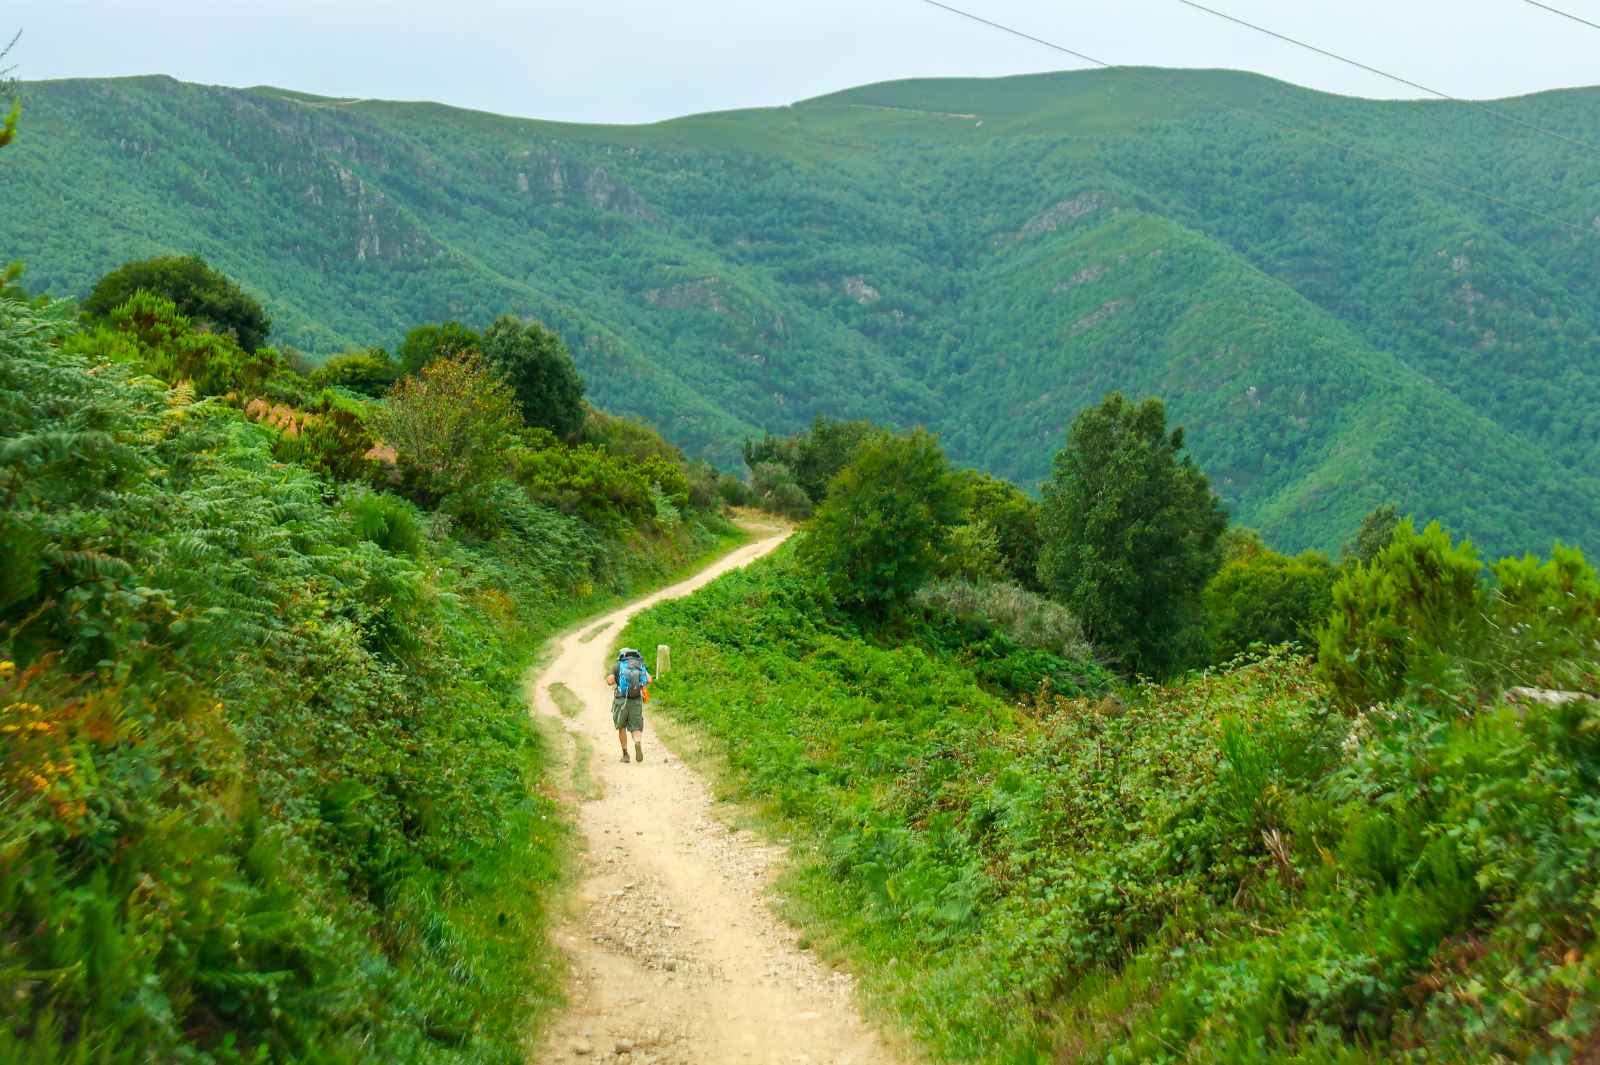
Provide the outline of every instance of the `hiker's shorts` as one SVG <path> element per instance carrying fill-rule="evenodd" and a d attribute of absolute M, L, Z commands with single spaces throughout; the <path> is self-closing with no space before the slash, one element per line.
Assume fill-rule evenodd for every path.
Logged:
<path fill-rule="evenodd" d="M 643 700 L 634 698 L 614 698 L 612 714 L 615 728 L 636 733 L 643 732 Z"/>

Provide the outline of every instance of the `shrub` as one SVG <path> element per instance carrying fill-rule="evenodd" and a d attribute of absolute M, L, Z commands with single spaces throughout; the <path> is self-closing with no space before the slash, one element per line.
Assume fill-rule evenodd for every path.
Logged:
<path fill-rule="evenodd" d="M 997 559 L 1008 581 L 1038 591 L 1043 591 L 1039 581 L 1038 564 L 1040 545 L 1039 520 L 1040 506 L 1012 483 L 979 472 L 967 470 L 958 474 L 967 496 L 971 523 L 989 530 L 992 535 Z"/>
<path fill-rule="evenodd" d="M 1332 587 L 1332 609 L 1326 624 L 1318 633 L 1318 670 L 1344 704 L 1355 707 L 1390 701 L 1412 684 L 1430 684 L 1460 691 L 1462 656 L 1477 646 L 1485 633 L 1486 589 L 1480 580 L 1483 567 L 1470 543 L 1455 544 L 1436 522 L 1419 534 L 1408 518 L 1396 527 L 1391 542 L 1368 563 L 1352 566 Z"/>
<path fill-rule="evenodd" d="M 880 436 L 860 446 L 853 461 L 834 478 L 800 551 L 838 603 L 880 617 L 901 607 L 934 570 L 947 546 L 950 527 L 962 516 L 962 493 L 934 436 L 918 429 L 907 436 Z"/>
<path fill-rule="evenodd" d="M 284 369 L 280 359 L 271 347 L 248 352 L 227 336 L 197 330 L 169 298 L 140 289 L 110 311 L 108 321 L 93 332 L 76 334 L 68 342 L 73 351 L 97 358 L 135 363 L 170 384 L 188 381 L 199 396 L 236 394 L 249 397 L 259 394 L 270 377 Z"/>
<path fill-rule="evenodd" d="M 306 375 L 308 387 L 317 390 L 332 387 L 340 387 L 371 396 L 379 396 L 400 377 L 400 368 L 383 348 L 375 348 L 347 351 L 332 357 Z"/>
<path fill-rule="evenodd" d="M 344 495 L 341 506 L 354 534 L 358 539 L 376 544 L 388 552 L 413 558 L 421 557 L 425 535 L 415 508 L 408 502 L 395 496 L 365 488 L 357 488 Z"/>
<path fill-rule="evenodd" d="M 270 404 L 258 399 L 246 405 L 247 416 L 275 427 L 279 431 L 272 452 L 280 461 L 298 464 L 334 481 L 369 481 L 376 477 L 379 467 L 373 456 L 376 440 L 366 423 L 366 414 L 358 405 L 328 393 L 308 410 L 297 411 L 280 404 Z"/>
<path fill-rule="evenodd" d="M 271 330 L 271 320 L 258 302 L 243 292 L 237 284 L 208 265 L 200 256 L 171 257 L 132 261 L 103 276 L 80 306 L 87 315 L 108 319 L 140 290 L 170 302 L 185 319 L 231 336 L 240 348 L 251 352 L 261 347 Z"/>
<path fill-rule="evenodd" d="M 1327 618 L 1335 569 L 1325 556 L 1311 551 L 1292 558 L 1266 549 L 1235 554 L 1206 586 L 1204 596 L 1207 630 L 1214 659 L 1225 662 L 1254 645 L 1313 644 L 1315 628 Z"/>
<path fill-rule="evenodd" d="M 415 375 L 435 359 L 459 356 L 468 352 L 481 352 L 482 336 L 457 321 L 451 320 L 440 323 L 430 323 L 417 326 L 408 331 L 395 354 L 404 375 Z"/>
<path fill-rule="evenodd" d="M 1482 658 L 1499 671 L 1500 682 L 1595 691 L 1595 662 L 1600 656 L 1600 577 L 1578 549 L 1556 544 L 1550 560 L 1543 562 L 1532 556 L 1502 560 L 1493 566 L 1492 624 Z"/>
<path fill-rule="evenodd" d="M 1003 579 L 1008 574 L 1000 553 L 998 537 L 994 529 L 984 522 L 955 525 L 949 531 L 944 553 L 939 566 L 942 575 L 972 582 L 991 582 Z"/>
<path fill-rule="evenodd" d="M 551 441 L 545 445 L 518 448 L 512 455 L 512 477 L 535 499 L 569 514 L 580 514 L 592 521 L 605 524 L 619 520 L 635 521 L 651 517 L 656 511 L 650 493 L 653 482 L 648 474 L 593 444 L 565 447 Z"/>
<path fill-rule="evenodd" d="M 375 422 L 384 443 L 394 449 L 407 486 L 426 502 L 470 490 L 508 467 L 509 452 L 521 423 L 510 388 L 476 354 L 468 353 L 436 359 L 414 376 L 401 379 L 389 393 L 387 404 L 375 411 Z"/>
<path fill-rule="evenodd" d="M 773 513 L 798 520 L 810 517 L 813 511 L 812 500 L 794 480 L 792 473 L 787 466 L 771 462 L 759 462 L 752 470 L 750 490 L 751 501 L 755 506 Z"/>
<path fill-rule="evenodd" d="M 743 480 L 730 473 L 722 473 L 716 478 L 715 491 L 720 500 L 729 507 L 740 507 L 749 505 L 751 498 L 750 488 Z"/>

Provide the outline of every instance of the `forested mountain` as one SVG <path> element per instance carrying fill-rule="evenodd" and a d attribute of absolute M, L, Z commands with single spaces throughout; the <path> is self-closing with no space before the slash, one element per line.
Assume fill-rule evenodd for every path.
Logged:
<path fill-rule="evenodd" d="M 1340 99 L 1241 73 L 1123 70 L 987 80 L 914 81 L 871 86 L 780 108 L 704 115 L 644 127 L 582 126 L 505 118 L 435 105 L 318 98 L 283 90 L 201 87 L 158 77 L 27 85 L 23 136 L 0 161 L 0 257 L 26 257 L 30 288 L 82 295 L 103 272 L 135 256 L 197 252 L 267 299 L 279 342 L 326 354 L 349 344 L 394 344 L 412 323 L 454 316 L 479 327 L 502 311 L 536 315 L 564 334 L 599 406 L 652 419 L 673 441 L 731 467 L 745 436 L 797 428 L 817 413 L 930 426 L 957 460 L 1036 484 L 1074 414 L 1111 389 L 1161 396 L 1236 516 L 1284 547 L 1334 547 L 1372 505 L 1386 499 L 1480 540 L 1491 554 L 1546 548 L 1554 537 L 1594 547 L 1600 519 L 1600 306 L 1600 160 L 1593 151 L 1462 105 Z M 1582 138 L 1600 117 L 1600 90 L 1579 90 L 1495 103 L 1522 121 Z"/>

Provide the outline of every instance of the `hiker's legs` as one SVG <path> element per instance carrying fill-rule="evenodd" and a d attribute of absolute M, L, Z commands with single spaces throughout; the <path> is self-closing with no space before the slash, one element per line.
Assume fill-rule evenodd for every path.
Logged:
<path fill-rule="evenodd" d="M 619 740 L 619 745 L 625 754 L 627 750 L 627 732 L 625 728 L 619 728 L 617 733 Z"/>

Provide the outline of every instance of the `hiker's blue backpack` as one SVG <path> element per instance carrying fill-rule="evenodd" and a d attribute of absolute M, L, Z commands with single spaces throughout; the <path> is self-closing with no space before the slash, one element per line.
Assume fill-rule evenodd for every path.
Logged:
<path fill-rule="evenodd" d="M 632 649 L 624 649 L 619 656 L 617 671 L 617 695 L 626 698 L 636 698 L 640 696 L 644 685 L 649 684 L 649 675 L 640 653 Z"/>

